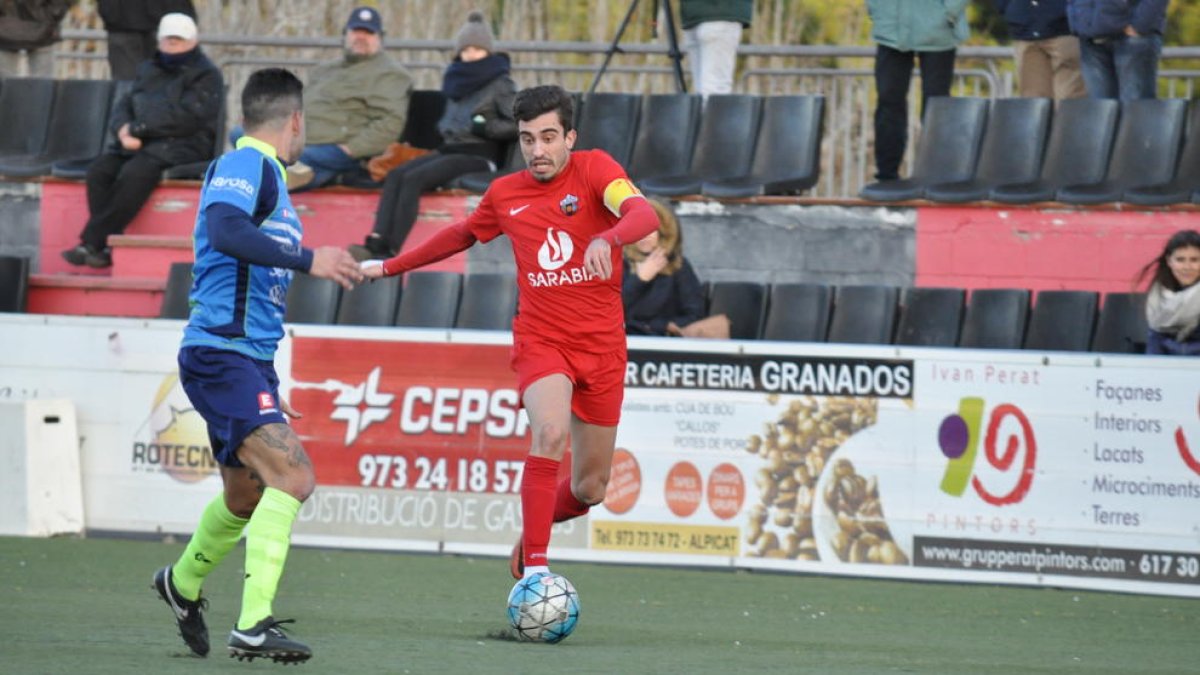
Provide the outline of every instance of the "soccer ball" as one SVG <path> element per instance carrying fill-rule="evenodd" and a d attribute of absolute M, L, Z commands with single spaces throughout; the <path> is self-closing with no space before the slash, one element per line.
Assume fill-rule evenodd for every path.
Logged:
<path fill-rule="evenodd" d="M 539 572 L 528 576 L 517 582 L 509 594 L 507 610 L 508 619 L 517 636 L 523 640 L 555 644 L 570 635 L 576 627 L 580 613 L 579 595 L 572 584 L 564 577 L 556 574 Z"/>

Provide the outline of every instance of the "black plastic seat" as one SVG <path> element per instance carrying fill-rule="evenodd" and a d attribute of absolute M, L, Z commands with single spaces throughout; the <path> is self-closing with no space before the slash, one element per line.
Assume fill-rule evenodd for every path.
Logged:
<path fill-rule="evenodd" d="M 0 158 L 37 155 L 44 149 L 49 125 L 49 112 L 52 108 L 56 87 L 54 80 L 42 78 L 6 78 L 0 88 Z"/>
<path fill-rule="evenodd" d="M 962 321 L 965 297 L 965 290 L 957 288 L 941 288 L 913 287 L 905 290 L 901 302 L 900 312 L 894 341 L 895 345 L 942 347 L 953 347 L 957 345 Z"/>
<path fill-rule="evenodd" d="M 369 283 L 365 283 L 355 286 L 353 290 L 344 291 L 339 304 L 336 321 L 337 325 L 380 326 L 389 326 L 393 324 L 401 288 L 401 280 L 399 276 L 381 278 Z"/>
<path fill-rule="evenodd" d="M 815 342 L 824 342 L 828 328 L 833 290 L 828 285 L 812 283 L 778 283 L 771 287 L 765 325 L 762 336 L 764 340 Z"/>
<path fill-rule="evenodd" d="M 170 266 L 165 290 L 160 311 L 160 318 L 171 319 L 189 319 L 190 311 L 189 298 L 193 280 L 192 272 L 193 268 L 193 262 L 173 262 Z"/>
<path fill-rule="evenodd" d="M 297 273 L 293 277 L 286 301 L 285 322 L 309 324 L 333 324 L 337 317 L 338 305 L 342 287 L 332 280 L 316 277 L 307 274 Z"/>
<path fill-rule="evenodd" d="M 627 173 L 637 183 L 647 178 L 678 175 L 686 172 L 691 160 L 702 103 L 700 96 L 684 94 L 656 94 L 645 96 L 642 101 L 636 136 Z"/>
<path fill-rule="evenodd" d="M 519 146 L 519 142 L 511 142 L 508 148 L 504 165 L 495 171 L 484 171 L 468 173 L 459 177 L 454 183 L 459 188 L 480 194 L 484 193 L 495 179 L 524 169 L 526 165 Z"/>
<path fill-rule="evenodd" d="M 1144 353 L 1148 332 L 1148 327 L 1145 311 L 1145 293 L 1137 292 L 1113 292 L 1105 294 L 1090 348 L 1095 352 L 1122 353 Z"/>
<path fill-rule="evenodd" d="M 17 313 L 22 313 L 26 311 L 30 270 L 30 261 L 27 257 L 3 255 L 0 259 L 0 312 Z"/>
<path fill-rule="evenodd" d="M 1186 127 L 1184 144 L 1173 177 L 1167 182 L 1146 185 L 1127 189 L 1122 197 L 1124 201 L 1134 204 L 1146 206 L 1160 206 L 1190 202 L 1194 191 L 1200 190 L 1200 102 L 1193 101 L 1190 105 Z"/>
<path fill-rule="evenodd" d="M 926 188 L 925 197 L 936 202 L 961 203 L 987 199 L 992 188 L 1000 185 L 1035 181 L 1039 174 L 1050 124 L 1053 101 L 1047 98 L 1003 98 L 992 101 L 978 162 L 973 178 L 961 181 L 931 184 Z"/>
<path fill-rule="evenodd" d="M 1106 174 L 1103 180 L 1095 183 L 1069 184 L 1058 190 L 1057 201 L 1074 204 L 1095 204 L 1121 201 L 1126 190 L 1135 187 L 1167 183 L 1174 174 L 1183 133 L 1187 102 L 1182 99 L 1142 99 L 1122 102 L 1121 117 Z"/>
<path fill-rule="evenodd" d="M 583 100 L 579 117 L 577 149 L 602 149 L 612 156 L 621 166 L 628 166 L 632 152 L 642 97 L 636 94 L 614 93 L 593 93 Z"/>
<path fill-rule="evenodd" d="M 730 335 L 731 339 L 751 340 L 758 339 L 766 307 L 767 294 L 765 286 L 759 283 L 726 281 L 712 283 L 709 292 L 709 315 L 724 314 L 730 319 Z"/>
<path fill-rule="evenodd" d="M 974 174 L 988 114 L 988 99 L 943 96 L 928 99 L 910 178 L 875 182 L 864 187 L 860 194 L 862 198 L 874 201 L 899 201 L 923 198 L 927 186 L 970 180 Z"/>
<path fill-rule="evenodd" d="M 999 185 L 990 190 L 989 199 L 997 202 L 1023 204 L 1054 200 L 1060 186 L 1098 182 L 1104 176 L 1120 111 L 1120 103 L 1114 99 L 1077 98 L 1059 101 L 1054 112 L 1049 136 L 1039 177 L 1032 182 L 1018 182 Z"/>
<path fill-rule="evenodd" d="M 862 344 L 891 344 L 897 308 L 898 290 L 895 286 L 875 285 L 846 285 L 837 287 L 827 341 L 831 343 Z"/>
<path fill-rule="evenodd" d="M 410 95 L 405 125 L 399 140 L 415 147 L 426 149 L 436 149 L 442 145 L 443 138 L 437 127 L 446 107 L 446 98 L 441 90 L 413 90 Z"/>
<path fill-rule="evenodd" d="M 1096 315 L 1099 294 L 1093 291 L 1055 290 L 1044 290 L 1038 292 L 1030 317 L 1023 348 L 1030 350 L 1059 351 L 1089 351 Z"/>
<path fill-rule="evenodd" d="M 819 179 L 821 141 L 822 137 L 825 99 L 821 96 L 771 96 L 764 99 L 761 121 L 749 175 L 704 182 L 701 189 L 703 195 L 715 198 L 744 198 L 763 195 L 797 194 L 813 187 Z"/>
<path fill-rule="evenodd" d="M 499 273 L 486 273 L 465 275 L 462 292 L 454 328 L 465 329 L 496 330 L 511 330 L 513 317 L 516 313 L 518 290 L 515 278 L 511 275 Z"/>
<path fill-rule="evenodd" d="M 450 328 L 454 326 L 462 283 L 462 275 L 452 272 L 417 271 L 407 274 L 395 322 L 396 326 L 431 328 Z"/>
<path fill-rule="evenodd" d="M 55 161 L 92 158 L 100 153 L 104 139 L 104 127 L 113 87 L 111 80 L 57 80 L 55 84 L 54 104 L 49 113 L 48 125 L 44 147 L 36 153 L 0 157 L 0 174 L 17 177 L 48 176 Z"/>
<path fill-rule="evenodd" d="M 699 194 L 704 183 L 742 176 L 749 173 L 759 125 L 762 98 L 752 95 L 710 95 L 704 105 L 693 154 L 687 171 L 683 174 L 645 178 L 638 183 L 644 194 L 662 196 L 677 196 Z"/>
<path fill-rule="evenodd" d="M 993 349 L 1018 349 L 1022 346 L 1029 309 L 1029 291 L 1025 289 L 979 289 L 971 292 L 959 342 L 959 347 Z"/>
<path fill-rule="evenodd" d="M 71 179 L 85 179 L 89 167 L 96 157 L 103 153 L 107 142 L 113 137 L 110 129 L 110 125 L 119 106 L 132 89 L 133 81 L 129 80 L 116 80 L 113 85 L 105 120 L 96 138 L 97 151 L 90 156 L 69 159 L 57 160 L 51 165 L 50 174 L 55 177 Z"/>

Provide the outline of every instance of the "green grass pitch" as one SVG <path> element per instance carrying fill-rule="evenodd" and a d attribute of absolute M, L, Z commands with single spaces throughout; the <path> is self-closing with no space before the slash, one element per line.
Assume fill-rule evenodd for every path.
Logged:
<path fill-rule="evenodd" d="M 1197 600 L 1050 589 L 881 581 L 817 576 L 565 563 L 554 566 L 579 588 L 583 612 L 578 630 L 560 645 L 534 645 L 489 637 L 505 627 L 504 604 L 511 582 L 504 559 L 301 549 L 292 550 L 275 609 L 279 618 L 297 618 L 291 634 L 314 647 L 314 659 L 300 667 L 315 673 L 723 673 L 746 672 L 1145 673 L 1198 672 L 1200 605 Z M 240 663 L 229 658 L 223 645 L 240 605 L 242 550 L 234 551 L 206 584 L 213 651 L 206 660 L 187 656 L 169 611 L 149 588 L 153 571 L 177 557 L 182 544 L 112 539 L 50 539 L 0 538 L 0 673 L 190 673 L 267 671 L 284 667 L 268 662 Z"/>

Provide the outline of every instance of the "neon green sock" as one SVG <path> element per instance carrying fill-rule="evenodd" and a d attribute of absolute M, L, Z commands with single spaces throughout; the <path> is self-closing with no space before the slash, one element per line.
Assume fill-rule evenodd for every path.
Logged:
<path fill-rule="evenodd" d="M 204 579 L 236 545 L 248 521 L 233 514 L 227 507 L 221 492 L 206 507 L 196 529 L 182 555 L 172 568 L 172 581 L 175 588 L 187 600 L 197 600 Z"/>
<path fill-rule="evenodd" d="M 248 629 L 264 618 L 272 615 L 272 604 L 288 553 L 292 525 L 300 509 L 301 502 L 281 490 L 267 487 L 250 520 L 246 532 L 246 552 L 245 577 L 241 612 L 237 625 L 238 629 Z"/>

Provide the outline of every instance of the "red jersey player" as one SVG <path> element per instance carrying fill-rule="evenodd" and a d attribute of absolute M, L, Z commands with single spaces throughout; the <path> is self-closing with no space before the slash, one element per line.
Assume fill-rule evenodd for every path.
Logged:
<path fill-rule="evenodd" d="M 612 157 L 599 150 L 571 152 L 576 139 L 571 96 L 558 86 L 539 86 L 520 91 L 512 105 L 527 170 L 494 180 L 475 211 L 463 221 L 442 230 L 417 248 L 387 260 L 362 262 L 364 274 L 371 279 L 406 272 L 504 234 L 512 241 L 520 299 L 513 327 L 512 367 L 518 375 L 520 398 L 529 415 L 533 437 L 520 488 L 524 530 L 512 553 L 511 572 L 515 578 L 547 570 L 551 523 L 576 518 L 604 499 L 622 401 L 626 351 L 620 281 L 621 247 L 644 237 L 658 227 L 657 215 Z M 573 452 L 572 477 L 556 485 L 558 468 L 569 442 Z"/>

